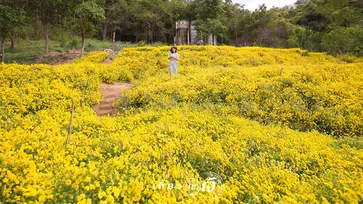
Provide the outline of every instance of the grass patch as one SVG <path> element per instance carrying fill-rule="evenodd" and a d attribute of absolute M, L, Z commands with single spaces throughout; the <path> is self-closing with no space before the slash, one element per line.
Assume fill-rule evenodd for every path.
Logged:
<path fill-rule="evenodd" d="M 5 63 L 31 64 L 38 63 L 43 63 L 47 64 L 58 63 L 63 59 L 66 61 L 74 58 L 74 52 L 72 56 L 68 56 L 71 50 L 81 50 L 81 37 L 76 36 L 62 40 L 49 40 L 49 52 L 56 52 L 60 53 L 46 56 L 44 53 L 44 41 L 40 40 L 36 41 L 23 41 L 25 40 L 15 42 L 15 46 L 13 49 L 6 45 L 5 52 Z M 117 52 L 127 47 L 131 47 L 144 46 L 145 44 L 141 42 L 136 44 L 128 42 L 117 42 L 113 43 L 109 41 L 103 41 L 95 39 L 85 39 L 85 52 L 100 51 L 106 49 L 111 49 Z M 150 46 L 158 46 L 163 45 L 162 43 L 157 42 Z"/>

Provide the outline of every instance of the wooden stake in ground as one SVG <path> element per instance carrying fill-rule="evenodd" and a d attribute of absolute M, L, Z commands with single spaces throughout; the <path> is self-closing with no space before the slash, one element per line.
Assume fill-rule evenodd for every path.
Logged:
<path fill-rule="evenodd" d="M 75 104 L 74 106 L 74 101 L 72 98 L 72 108 L 70 121 L 68 133 L 66 144 L 66 146 L 68 145 L 70 141 L 70 137 L 72 133 L 72 123 L 74 114 Z"/>

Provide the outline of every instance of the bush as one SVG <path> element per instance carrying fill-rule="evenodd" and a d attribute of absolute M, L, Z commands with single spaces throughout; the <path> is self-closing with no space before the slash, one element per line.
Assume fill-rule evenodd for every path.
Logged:
<path fill-rule="evenodd" d="M 343 28 L 338 28 L 334 30 L 333 30 L 324 36 L 321 44 L 324 50 L 325 50 L 329 53 L 334 54 L 347 54 L 359 56 L 363 56 L 363 28 L 359 26 Z"/>
<path fill-rule="evenodd" d="M 108 54 L 103 52 L 92 53 L 76 63 L 52 66 L 38 64 L 32 65 L 0 64 L 0 203 L 363 203 L 363 148 L 362 85 L 363 77 L 362 62 L 342 63 L 340 59 L 328 57 L 323 53 L 311 53 L 303 58 L 299 49 L 282 49 L 180 46 L 180 73 L 171 78 L 167 73 L 169 47 L 127 48 L 120 53 L 113 64 L 102 64 L 98 63 Z M 110 82 L 122 80 L 132 81 L 132 88 L 122 92 L 120 101 L 116 103 L 122 112 L 113 117 L 98 117 L 90 106 L 101 101 L 100 87 L 102 79 Z M 191 197 L 190 184 L 204 183 L 210 171 L 219 174 L 224 183 L 218 183 L 217 190 L 208 193 L 201 190 L 197 195 Z M 68 138 L 73 98 L 75 107 L 72 123 L 72 134 Z M 358 136 L 337 138 L 330 135 L 346 136 L 354 134 Z M 183 185 L 183 189 L 176 189 L 177 184 Z M 248 61 L 253 57 L 254 63 Z"/>

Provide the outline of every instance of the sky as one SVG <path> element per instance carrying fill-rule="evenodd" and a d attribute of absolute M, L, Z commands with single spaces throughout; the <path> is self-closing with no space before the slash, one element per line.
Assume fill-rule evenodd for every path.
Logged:
<path fill-rule="evenodd" d="M 242 5 L 244 4 L 245 6 L 244 8 L 254 11 L 258 6 L 263 4 L 264 2 L 265 4 L 268 10 L 269 9 L 273 7 L 283 7 L 287 5 L 292 5 L 297 1 L 295 0 L 233 0 L 234 3 L 238 3 Z"/>

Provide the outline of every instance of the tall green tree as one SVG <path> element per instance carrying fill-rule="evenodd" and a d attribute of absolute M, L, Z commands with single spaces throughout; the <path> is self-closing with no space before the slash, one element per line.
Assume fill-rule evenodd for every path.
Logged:
<path fill-rule="evenodd" d="M 94 34 L 96 31 L 96 26 L 98 22 L 101 22 L 105 20 L 105 12 L 103 8 L 97 4 L 95 0 L 87 0 L 89 1 L 84 1 L 79 4 L 75 10 L 75 18 L 71 18 L 71 22 L 73 25 L 73 29 L 80 32 L 81 37 L 82 41 L 81 52 L 81 56 L 85 55 L 84 54 L 85 42 L 86 33 Z"/>
<path fill-rule="evenodd" d="M 140 32 L 136 33 L 136 38 L 141 40 L 145 40 L 149 43 L 153 43 L 157 34 L 165 40 L 165 32 L 166 26 L 165 24 L 166 20 L 164 19 L 168 18 L 168 13 L 165 8 L 166 2 L 163 0 L 135 0 L 132 4 L 132 16 L 131 18 L 133 23 L 131 24 Z"/>
<path fill-rule="evenodd" d="M 195 6 L 196 21 L 195 22 L 196 28 L 200 33 L 201 37 L 204 38 L 204 42 L 206 42 L 207 37 L 211 34 L 214 36 L 218 37 L 222 37 L 224 36 L 226 31 L 227 31 L 227 26 L 226 28 L 223 16 L 225 15 L 226 11 L 226 6 L 223 2 L 222 0 L 196 0 L 192 3 L 196 5 Z"/>
<path fill-rule="evenodd" d="M 296 24 L 301 26 L 305 28 L 305 36 L 302 43 L 302 48 L 307 49 L 312 49 L 318 51 L 320 51 L 321 34 L 326 30 L 330 22 L 330 20 L 323 8 L 324 1 L 320 0 L 313 0 L 303 4 L 298 5 L 296 15 L 294 18 Z"/>
<path fill-rule="evenodd" d="M 14 27 L 20 26 L 24 24 L 26 18 L 25 16 L 25 12 L 21 9 L 17 8 L 13 8 L 6 6 L 0 5 L 0 27 L 1 47 L 1 61 L 4 62 L 5 56 L 5 41 L 7 33 L 11 32 Z"/>
<path fill-rule="evenodd" d="M 126 0 L 107 0 L 104 7 L 105 11 L 105 20 L 103 24 L 102 37 L 104 41 L 107 39 L 107 34 L 110 33 L 111 35 L 110 39 L 113 39 L 113 34 L 117 32 L 121 32 L 126 29 L 130 27 L 131 22 L 130 21 L 130 15 L 129 6 Z"/>
<path fill-rule="evenodd" d="M 23 15 L 27 15 L 26 14 L 24 11 L 24 10 L 26 6 L 26 1 L 28 0 L 0 0 L 0 4 L 4 6 L 7 6 L 13 9 L 23 11 Z M 16 29 L 20 27 L 20 26 L 24 26 L 23 24 L 19 24 L 19 25 L 12 26 L 12 27 L 8 33 L 8 35 L 10 39 L 11 43 L 11 46 L 9 47 L 14 48 L 15 46 L 15 37 Z"/>
<path fill-rule="evenodd" d="M 58 25 L 60 24 L 62 20 L 66 18 L 69 13 L 70 5 L 70 4 L 74 4 L 74 0 L 37 0 L 35 1 L 31 0 L 27 0 L 27 4 L 26 8 L 28 12 L 28 14 L 32 15 L 33 19 L 40 19 L 41 22 L 43 26 L 44 39 L 45 45 L 45 54 L 49 54 L 49 25 L 53 24 Z"/>
<path fill-rule="evenodd" d="M 229 2 L 227 3 L 226 16 L 229 20 L 228 22 L 227 20 L 227 24 L 230 35 L 230 39 L 233 39 L 236 43 L 239 37 L 240 29 L 239 27 L 244 18 L 244 11 L 243 6 L 242 6 L 239 4 L 232 4 L 232 2 Z"/>
<path fill-rule="evenodd" d="M 330 0 L 322 3 L 321 7 L 325 11 L 325 15 L 330 17 L 331 21 L 327 27 L 326 31 L 322 37 L 321 45 L 323 50 L 329 53 L 334 54 L 352 54 L 362 56 L 363 54 L 363 1 L 359 0 Z"/>

